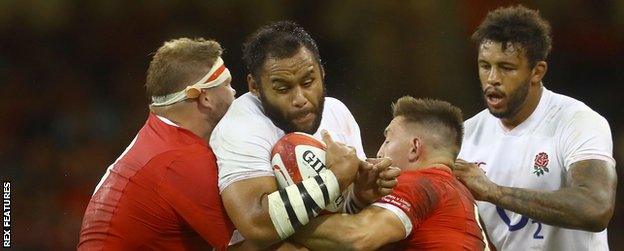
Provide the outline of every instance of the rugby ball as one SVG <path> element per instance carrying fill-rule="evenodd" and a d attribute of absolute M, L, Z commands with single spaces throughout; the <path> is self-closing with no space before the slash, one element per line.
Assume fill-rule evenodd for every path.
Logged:
<path fill-rule="evenodd" d="M 326 147 L 324 143 L 318 140 L 311 135 L 299 132 L 294 132 L 283 136 L 273 147 L 271 154 L 271 162 L 279 187 L 282 188 L 298 183 L 305 179 L 312 177 L 317 176 L 320 171 L 326 168 L 325 161 L 325 151 Z M 325 209 L 331 212 L 338 212 L 344 202 L 343 196 L 339 196 L 337 199 L 329 203 Z"/>

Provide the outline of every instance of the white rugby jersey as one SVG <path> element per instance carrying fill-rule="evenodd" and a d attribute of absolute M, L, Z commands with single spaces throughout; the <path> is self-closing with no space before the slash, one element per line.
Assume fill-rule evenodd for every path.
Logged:
<path fill-rule="evenodd" d="M 225 115 L 217 125 L 211 134 L 210 145 L 216 155 L 219 171 L 219 188 L 221 192 L 228 186 L 234 182 L 246 179 L 265 176 L 275 176 L 271 163 L 271 151 L 275 143 L 285 134 L 283 130 L 274 125 L 270 118 L 265 115 L 261 102 L 257 97 L 248 92 L 235 100 Z M 321 140 L 321 129 L 327 130 L 334 140 L 355 148 L 359 158 L 364 159 L 365 155 L 363 150 L 359 127 L 353 116 L 345 105 L 335 98 L 326 97 L 325 100 L 323 113 L 320 125 L 314 137 Z"/>
<path fill-rule="evenodd" d="M 615 161 L 612 157 L 612 140 L 609 124 L 604 118 L 583 103 L 572 98 L 552 92 L 543 87 L 543 92 L 537 108 L 525 121 L 510 131 L 506 130 L 499 119 L 490 114 L 487 108 L 465 122 L 465 134 L 459 158 L 478 164 L 492 181 L 499 185 L 511 187 L 527 188 L 548 191 L 557 190 L 565 186 L 566 174 L 571 164 L 581 160 L 596 159 L 608 161 L 614 165 Z M 607 231 L 596 233 L 550 226 L 513 212 L 498 207 L 488 202 L 479 201 L 478 206 L 480 215 L 485 224 L 490 239 L 498 250 L 608 250 Z"/>

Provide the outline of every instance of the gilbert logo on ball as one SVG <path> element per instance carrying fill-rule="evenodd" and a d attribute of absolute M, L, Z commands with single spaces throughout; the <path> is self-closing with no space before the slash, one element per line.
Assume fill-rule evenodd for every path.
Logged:
<path fill-rule="evenodd" d="M 311 135 L 305 133 L 295 132 L 283 136 L 273 147 L 271 155 L 271 163 L 280 188 L 284 188 L 290 185 L 298 183 L 305 179 L 312 177 L 317 176 L 320 171 L 326 168 L 325 161 L 325 151 L 326 147 L 324 143 L 318 140 Z M 327 211 L 336 212 L 341 208 L 344 201 L 343 196 L 339 196 L 337 199 L 329 203 L 326 208 Z"/>

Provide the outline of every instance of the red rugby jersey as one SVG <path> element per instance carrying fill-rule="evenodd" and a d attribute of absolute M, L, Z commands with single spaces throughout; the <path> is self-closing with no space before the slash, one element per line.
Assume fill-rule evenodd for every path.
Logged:
<path fill-rule="evenodd" d="M 198 249 L 209 250 L 211 246 L 219 250 L 225 249 L 229 242 L 234 228 L 223 207 L 217 185 L 218 176 L 215 156 L 205 141 L 191 132 L 151 113 L 146 123 L 126 150 L 109 168 L 98 186 L 87 207 L 83 221 L 78 246 L 78 250 L 126 250 L 131 249 L 178 250 L 193 250 Z"/>
<path fill-rule="evenodd" d="M 466 187 L 462 184 L 448 171 L 431 168 L 417 170 L 403 171 L 398 178 L 398 184 L 392 194 L 382 197 L 378 202 L 391 204 L 401 209 L 408 217 L 412 225 L 412 231 L 404 240 L 385 246 L 385 250 L 483 250 L 485 246 L 480 228 L 475 219 L 474 199 Z"/>

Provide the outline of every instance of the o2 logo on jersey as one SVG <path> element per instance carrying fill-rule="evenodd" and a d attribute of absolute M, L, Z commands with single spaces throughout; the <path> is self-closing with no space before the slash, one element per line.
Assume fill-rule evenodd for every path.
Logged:
<path fill-rule="evenodd" d="M 540 152 L 535 156 L 533 173 L 537 175 L 539 177 L 540 175 L 544 175 L 545 173 L 549 172 L 549 170 L 547 166 L 549 162 L 548 154 L 544 152 Z"/>
<path fill-rule="evenodd" d="M 511 232 L 517 231 L 522 229 L 528 224 L 529 220 L 529 218 L 523 215 L 521 215 L 521 219 L 517 222 L 512 224 L 511 220 L 504 209 L 498 206 L 496 208 L 498 214 L 504 223 L 508 226 L 508 230 Z M 537 230 L 534 232 L 533 237 L 535 239 L 542 239 L 545 237 L 540 233 L 542 229 L 542 225 L 541 223 L 531 219 L 531 223 L 533 224 L 537 224 Z"/>

